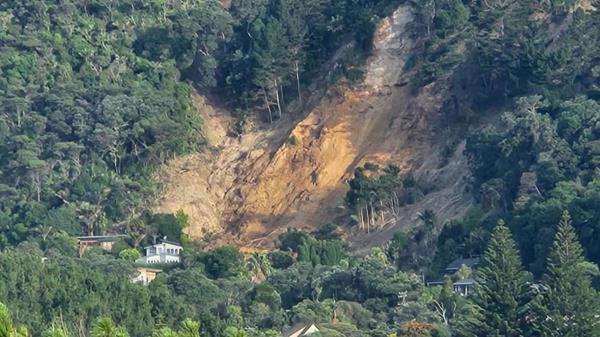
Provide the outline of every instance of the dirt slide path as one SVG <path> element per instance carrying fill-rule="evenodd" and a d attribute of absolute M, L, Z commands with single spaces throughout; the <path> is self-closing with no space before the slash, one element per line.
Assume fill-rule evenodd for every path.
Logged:
<path fill-rule="evenodd" d="M 177 158 L 168 163 L 160 172 L 158 176 L 165 187 L 154 209 L 157 213 L 175 213 L 179 210 L 183 210 L 189 217 L 191 225 L 188 229 L 188 234 L 195 238 L 202 238 L 208 235 L 219 239 L 226 235 L 225 230 L 227 226 L 223 215 L 228 211 L 229 207 L 226 201 L 229 194 L 236 185 L 240 175 L 241 169 L 250 159 L 262 155 L 269 144 L 277 143 L 286 137 L 292 124 L 288 120 L 287 125 L 281 123 L 280 128 L 273 128 L 262 130 L 258 128 L 245 133 L 241 136 L 232 135 L 235 119 L 227 110 L 219 108 L 209 103 L 206 98 L 196 92 L 193 97 L 196 108 L 204 121 L 203 130 L 203 137 L 207 144 L 206 149 L 201 152 Z"/>
<path fill-rule="evenodd" d="M 413 17 L 409 6 L 401 6 L 388 18 L 381 22 L 375 35 L 374 50 L 365 67 L 365 79 L 362 85 L 352 88 L 342 87 L 334 88 L 300 121 L 282 121 L 280 125 L 250 132 L 239 139 L 226 136 L 226 131 L 232 121 L 226 112 L 214 108 L 197 98 L 198 109 L 207 122 L 208 140 L 215 151 L 177 159 L 164 172 L 167 188 L 156 210 L 168 213 L 181 208 L 189 215 L 192 223 L 190 234 L 199 238 L 208 233 L 220 233 L 211 237 L 213 242 L 235 243 L 242 247 L 272 247 L 278 235 L 290 228 L 313 229 L 345 214 L 343 198 L 347 190 L 347 181 L 357 167 L 369 161 L 383 165 L 394 163 L 404 171 L 414 171 L 418 178 L 434 184 L 435 188 L 418 203 L 402 208 L 399 220 L 373 233 L 352 233 L 351 240 L 353 249 L 360 254 L 371 246 L 383 244 L 399 229 L 416 225 L 417 213 L 427 208 L 433 209 L 442 221 L 463 215 L 472 201 L 465 191 L 467 166 L 460 147 L 446 164 L 442 161 L 434 127 L 445 92 L 443 86 L 433 84 L 414 96 L 405 84 L 404 64 L 412 53 L 414 44 L 406 30 Z"/>

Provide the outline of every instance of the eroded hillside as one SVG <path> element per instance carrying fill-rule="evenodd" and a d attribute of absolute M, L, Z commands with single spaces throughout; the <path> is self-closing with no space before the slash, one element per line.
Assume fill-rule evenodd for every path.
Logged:
<path fill-rule="evenodd" d="M 295 121 L 288 117 L 271 127 L 256 128 L 240 137 L 226 135 L 232 121 L 227 112 L 214 108 L 198 96 L 197 105 L 206 122 L 207 140 L 214 150 L 175 160 L 164 171 L 166 189 L 156 211 L 174 212 L 182 208 L 191 218 L 190 234 L 197 238 L 213 232 L 214 241 L 234 242 L 244 247 L 269 247 L 279 234 L 290 228 L 312 229 L 349 214 L 343 206 L 348 180 L 357 167 L 367 162 L 385 165 L 392 163 L 400 167 L 403 172 L 414 172 L 415 178 L 433 187 L 419 202 L 401 208 L 397 220 L 367 234 L 351 229 L 353 249 L 359 252 L 372 245 L 383 244 L 396 230 L 416 224 L 418 213 L 425 209 L 432 209 L 442 221 L 463 215 L 471 203 L 471 198 L 465 190 L 468 167 L 462 152 L 464 144 L 459 144 L 449 158 L 442 158 L 441 149 L 444 143 L 436 130 L 439 109 L 444 100 L 445 88 L 444 83 L 433 83 L 413 94 L 406 82 L 411 76 L 402 70 L 415 44 L 406 30 L 413 17 L 409 6 L 401 6 L 392 15 L 381 22 L 376 33 L 373 51 L 365 66 L 365 78 L 362 84 L 351 87 L 341 85 L 329 90 L 306 116 Z"/>

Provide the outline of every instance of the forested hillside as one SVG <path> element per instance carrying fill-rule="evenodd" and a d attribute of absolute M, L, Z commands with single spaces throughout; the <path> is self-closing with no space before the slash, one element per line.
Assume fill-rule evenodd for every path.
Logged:
<path fill-rule="evenodd" d="M 424 38 L 418 62 L 418 85 L 441 80 L 449 81 L 452 90 L 442 110 L 446 119 L 465 125 L 486 115 L 501 115 L 501 121 L 466 134 L 466 151 L 472 171 L 472 184 L 479 206 L 467 219 L 444 227 L 440 235 L 436 265 L 440 268 L 457 256 L 480 254 L 488 231 L 499 218 L 504 218 L 515 233 L 515 237 L 521 248 L 526 266 L 536 274 L 541 274 L 554 232 L 554 224 L 566 208 L 570 211 L 588 257 L 600 263 L 596 242 L 600 237 L 600 193 L 598 189 L 600 144 L 600 107 L 597 102 L 600 79 L 598 71 L 600 64 L 597 57 L 599 12 L 594 1 L 491 1 L 468 3 L 457 1 L 425 2 L 418 3 L 419 20 L 416 29 Z"/>
<path fill-rule="evenodd" d="M 280 337 L 293 326 L 317 325 L 316 337 L 441 337 L 600 336 L 600 75 L 600 3 L 593 0 L 17 0 L 0 2 L 0 337 Z M 291 131 L 272 149 L 234 154 L 255 163 L 249 176 L 235 166 L 233 182 L 250 181 L 244 189 L 228 188 L 233 216 L 251 223 L 261 216 L 270 219 L 271 250 L 242 253 L 236 246 L 215 247 L 221 237 L 209 233 L 200 241 L 185 234 L 191 219 L 184 211 L 160 215 L 152 212 L 162 184 L 159 168 L 184 154 L 221 152 L 208 144 L 206 126 L 192 100 L 198 91 L 233 113 L 229 138 L 240 140 L 250 124 L 266 130 L 286 125 Z M 180 241 L 183 251 L 180 263 L 150 265 L 159 269 L 157 277 L 147 285 L 131 282 L 139 274 L 141 249 L 161 238 Z M 76 242 L 79 235 L 124 234 L 103 249 Z M 283 200 L 312 201 L 314 215 L 284 214 Z M 294 229 L 286 219 L 312 219 L 311 232 Z M 320 102 L 303 105 L 309 88 L 318 88 Z M 327 205 L 321 201 L 336 199 L 344 205 Z M 288 182 L 272 185 L 273 176 Z M 357 254 L 356 241 L 367 247 Z M 288 185 L 309 181 L 308 187 Z M 292 105 L 297 116 L 287 116 Z M 261 215 L 255 204 L 268 210 Z"/>
<path fill-rule="evenodd" d="M 0 5 L 1 73 L 0 94 L 0 189 L 2 196 L 0 211 L 1 246 L 14 245 L 41 231 L 65 232 L 71 235 L 101 233 L 117 225 L 131 226 L 152 203 L 155 185 L 150 176 L 156 166 L 175 156 L 195 150 L 202 146 L 201 120 L 192 107 L 191 96 L 192 85 L 215 90 L 243 116 L 256 110 L 265 120 L 274 120 L 281 111 L 283 90 L 291 86 L 295 93 L 306 79 L 342 43 L 356 40 L 359 46 L 368 47 L 377 16 L 385 13 L 389 1 L 236 1 L 227 9 L 218 1 L 32 1 L 5 1 Z"/>

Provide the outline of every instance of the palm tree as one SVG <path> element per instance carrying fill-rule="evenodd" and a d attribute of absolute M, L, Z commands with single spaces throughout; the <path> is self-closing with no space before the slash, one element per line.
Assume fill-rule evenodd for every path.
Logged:
<path fill-rule="evenodd" d="M 12 337 L 14 332 L 14 328 L 12 320 L 10 313 L 8 309 L 4 304 L 0 303 L 0 337 Z"/>
<path fill-rule="evenodd" d="M 225 337 L 248 337 L 248 333 L 243 329 L 237 328 L 232 326 L 228 326 L 224 331 L 224 333 Z"/>
<path fill-rule="evenodd" d="M 97 319 L 93 325 L 90 335 L 93 337 L 127 337 L 129 336 L 127 332 L 124 328 L 116 326 L 111 318 L 105 316 Z"/>
<path fill-rule="evenodd" d="M 189 319 L 185 319 L 182 323 L 179 332 L 179 337 L 200 337 L 200 326 L 199 322 Z"/>
<path fill-rule="evenodd" d="M 159 328 L 155 328 L 152 333 L 152 337 L 177 337 L 179 336 L 177 332 L 173 331 L 171 328 L 167 327 L 163 327 Z"/>
<path fill-rule="evenodd" d="M 16 329 L 13 323 L 10 312 L 4 304 L 0 303 L 0 337 L 28 337 L 29 335 L 28 331 L 26 327 L 22 326 Z"/>
<path fill-rule="evenodd" d="M 47 337 L 69 337 L 67 331 L 62 327 L 58 327 L 54 325 L 53 325 L 45 332 L 44 336 Z"/>
<path fill-rule="evenodd" d="M 264 281 L 268 275 L 272 272 L 273 269 L 270 260 L 266 254 L 261 252 L 255 252 L 247 259 L 247 266 L 248 270 L 251 274 L 252 281 L 258 283 Z"/>
<path fill-rule="evenodd" d="M 39 225 L 35 230 L 40 236 L 41 237 L 43 242 L 45 243 L 52 232 L 53 228 L 53 226 L 47 225 Z"/>

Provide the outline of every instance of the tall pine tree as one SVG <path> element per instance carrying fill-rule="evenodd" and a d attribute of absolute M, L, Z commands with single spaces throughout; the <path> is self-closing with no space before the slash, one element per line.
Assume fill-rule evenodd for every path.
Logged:
<path fill-rule="evenodd" d="M 518 337 L 523 336 L 523 314 L 526 302 L 527 284 L 530 278 L 530 274 L 523 270 L 519 253 L 508 229 L 501 220 L 494 230 L 492 236 L 483 256 L 482 266 L 476 275 L 477 281 L 476 293 L 474 299 L 474 312 L 459 323 L 457 329 L 457 335 L 467 337 Z"/>
<path fill-rule="evenodd" d="M 569 213 L 565 211 L 557 228 L 553 245 L 547 261 L 547 271 L 543 278 L 543 289 L 532 302 L 532 311 L 531 318 L 532 336 L 555 337 L 595 337 L 600 336 L 600 304 L 597 292 L 592 288 L 587 266 L 590 265 L 584 260 L 583 251 L 571 222 Z"/>

